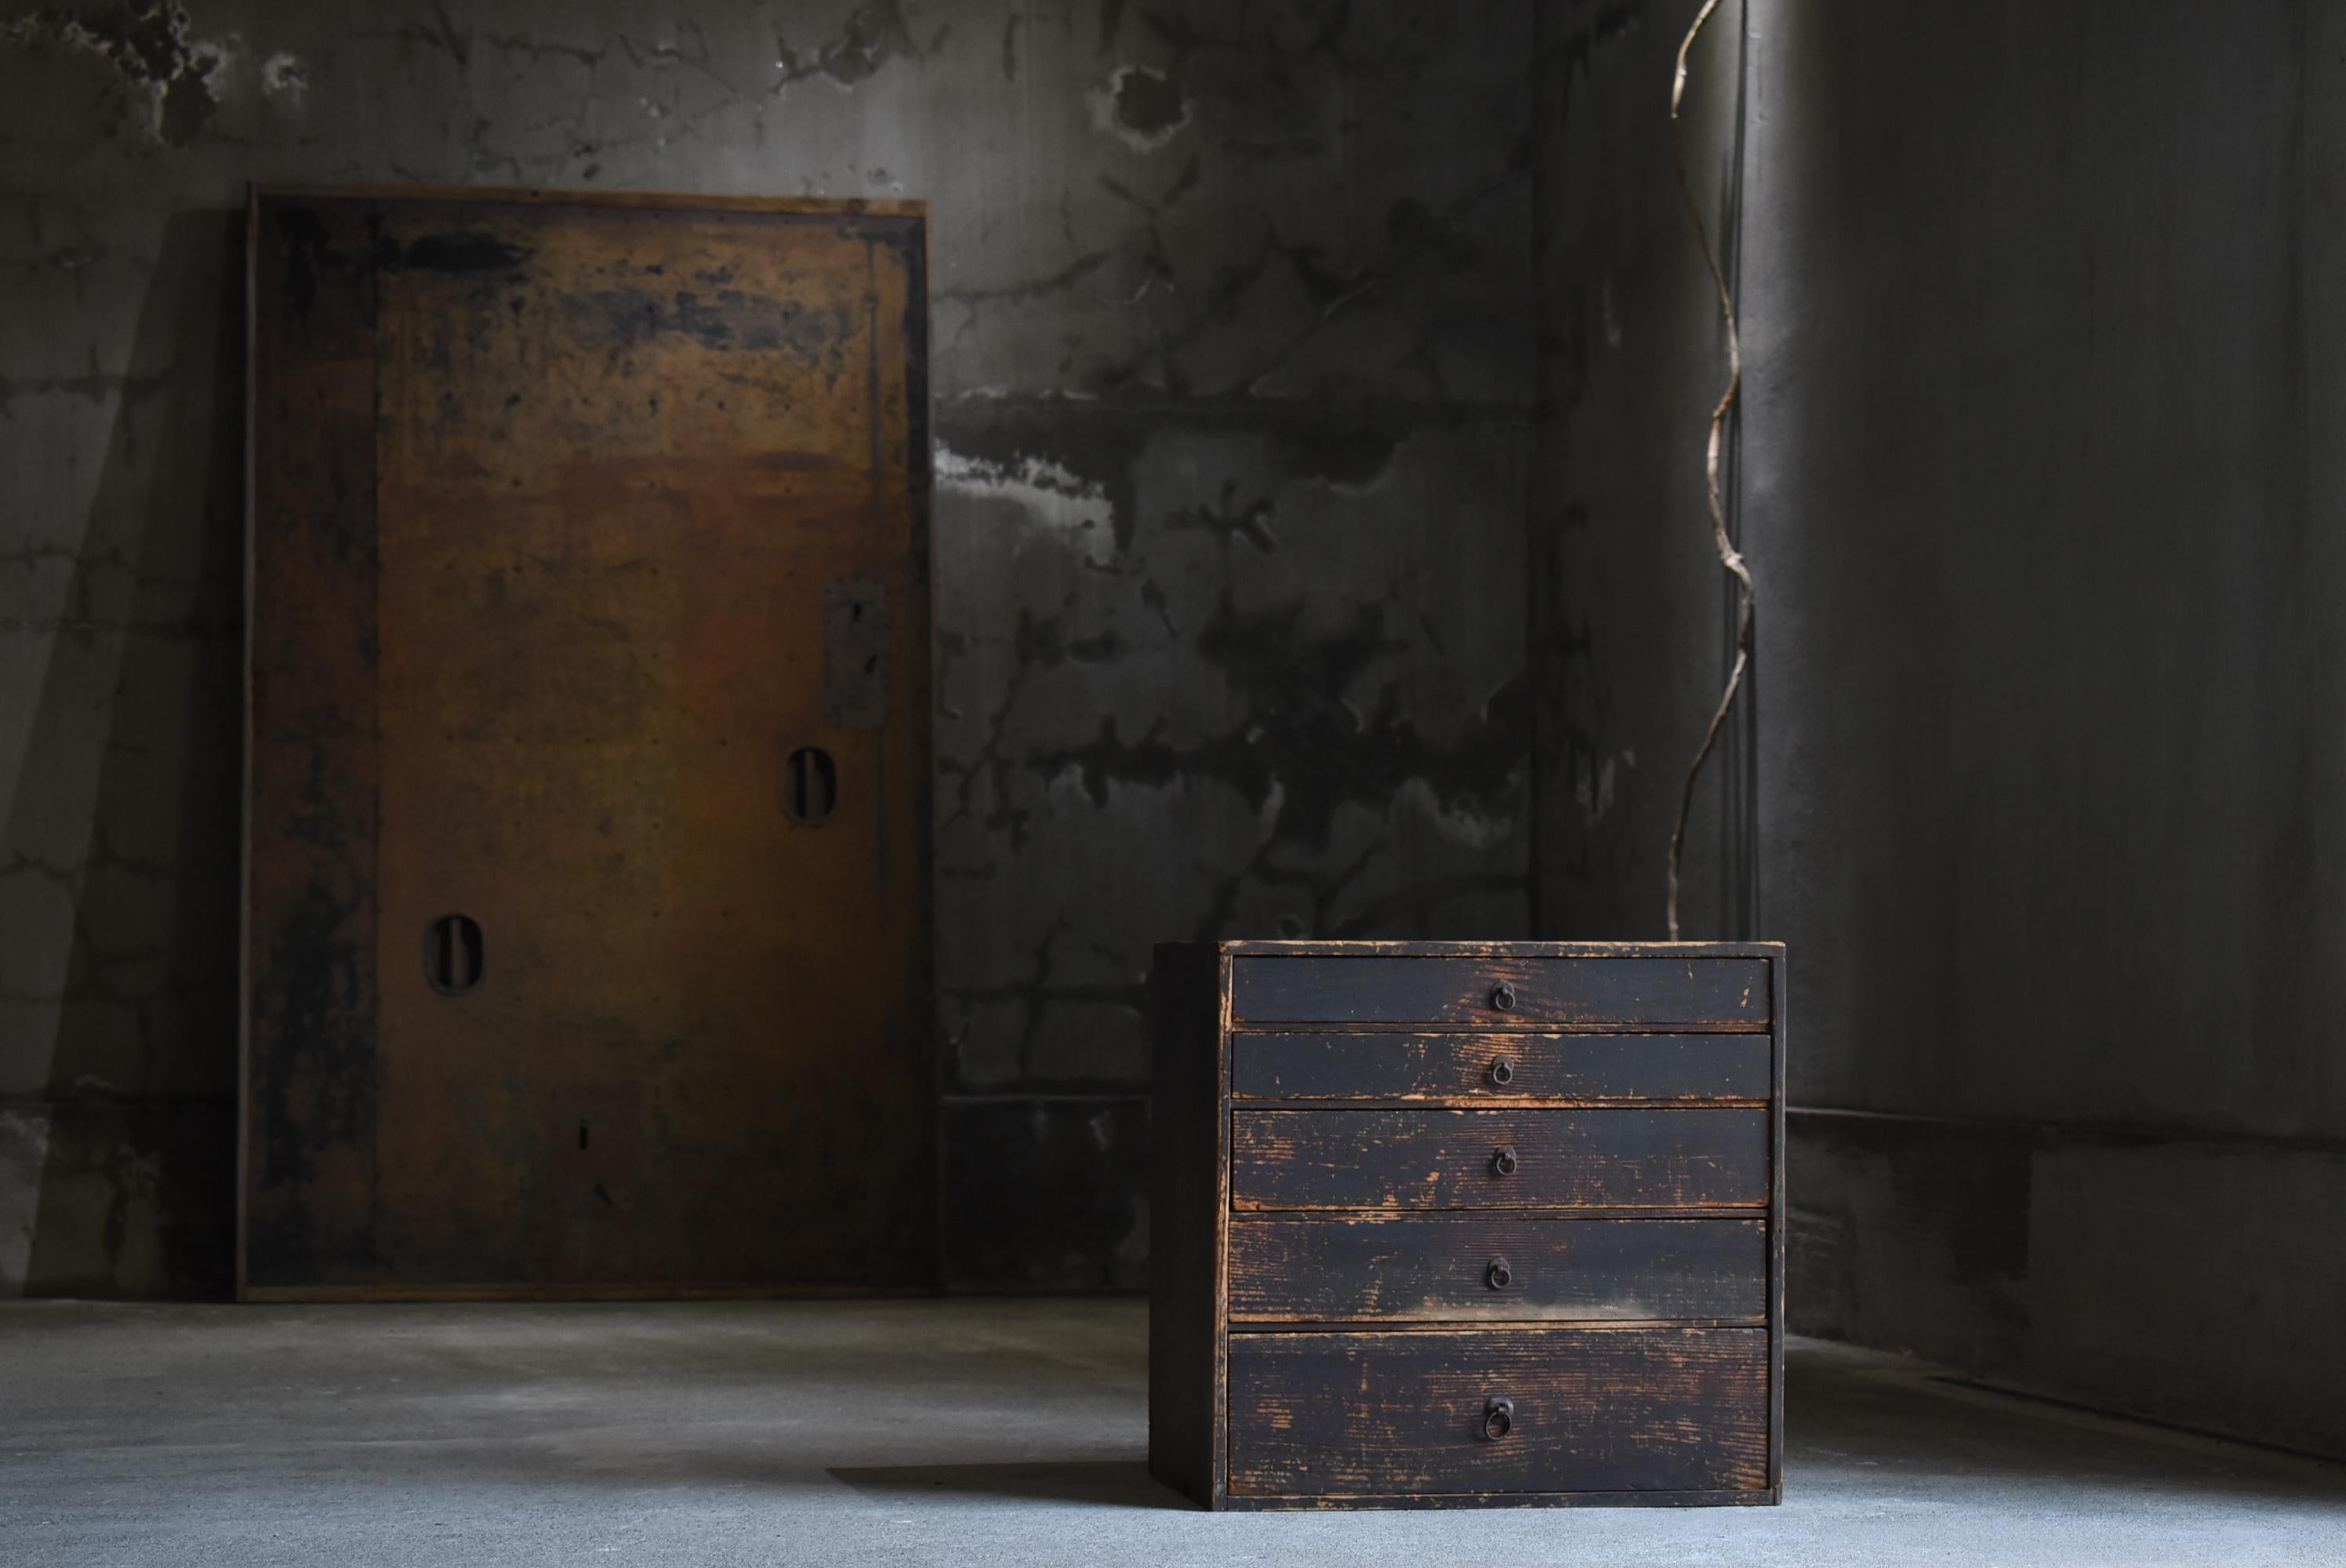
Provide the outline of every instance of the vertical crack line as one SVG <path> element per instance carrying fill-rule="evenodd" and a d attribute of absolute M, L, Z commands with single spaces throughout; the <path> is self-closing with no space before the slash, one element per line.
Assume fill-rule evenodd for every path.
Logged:
<path fill-rule="evenodd" d="M 1669 940 L 1679 940 L 1680 864 L 1685 834 L 1700 771 L 1711 753 L 1741 687 L 1749 661 L 1756 598 L 1754 578 L 1728 533 L 1719 479 L 1719 464 L 1723 429 L 1739 392 L 1741 363 L 1736 316 L 1732 296 L 1689 183 L 1683 152 L 1681 112 L 1690 51 L 1719 5 L 1719 0 L 1705 0 L 1678 47 L 1671 89 L 1669 117 L 1673 169 L 1686 216 L 1698 245 L 1716 293 L 1727 340 L 1729 370 L 1726 385 L 1710 415 L 1706 454 L 1707 499 L 1714 545 L 1722 566 L 1739 585 L 1734 656 L 1720 698 L 1688 771 L 1669 844 L 1668 865 L 1667 921 Z"/>

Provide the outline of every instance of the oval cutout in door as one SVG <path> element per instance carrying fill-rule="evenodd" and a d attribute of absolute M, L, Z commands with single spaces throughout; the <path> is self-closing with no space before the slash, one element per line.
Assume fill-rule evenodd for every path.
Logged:
<path fill-rule="evenodd" d="M 819 747 L 803 747 L 792 751 L 787 761 L 783 793 L 785 812 L 794 820 L 808 825 L 819 825 L 829 819 L 836 808 L 838 795 L 836 765 L 831 754 Z"/>

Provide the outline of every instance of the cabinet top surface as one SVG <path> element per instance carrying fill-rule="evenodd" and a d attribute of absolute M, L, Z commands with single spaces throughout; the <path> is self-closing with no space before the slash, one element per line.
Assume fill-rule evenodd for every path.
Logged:
<path fill-rule="evenodd" d="M 1215 942 L 1159 944 L 1167 947 L 1210 949 L 1232 956 L 1346 957 L 1411 956 L 1487 956 L 1518 958 L 1673 958 L 1719 957 L 1782 958 L 1786 946 L 1779 942 L 1733 942 L 1468 941 L 1435 942 L 1287 940 L 1236 940 Z"/>

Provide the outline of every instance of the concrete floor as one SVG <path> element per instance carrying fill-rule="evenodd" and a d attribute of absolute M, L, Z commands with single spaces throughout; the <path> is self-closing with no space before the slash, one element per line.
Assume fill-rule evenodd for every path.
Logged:
<path fill-rule="evenodd" d="M 2346 1565 L 2346 1470 L 1947 1385 L 1926 1366 L 1820 1344 L 1796 1344 L 1788 1385 L 1787 1502 L 1779 1509 L 1503 1511 L 1471 1513 L 1209 1515 L 1181 1506 L 1145 1477 L 1145 1307 L 1138 1302 L 963 1300 L 898 1303 L 279 1308 L 15 1303 L 0 1306 L 0 1553 L 5 1564 L 503 1563 L 852 1564 L 1259 1563 L 1364 1568 L 1376 1564 L 1900 1563 Z"/>

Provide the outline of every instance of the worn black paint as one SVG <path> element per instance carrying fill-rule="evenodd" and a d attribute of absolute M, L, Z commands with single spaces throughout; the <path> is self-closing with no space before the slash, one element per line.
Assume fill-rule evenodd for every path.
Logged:
<path fill-rule="evenodd" d="M 1770 1503 L 1780 1500 L 1782 1288 L 1780 950 L 1769 945 L 1312 941 L 1159 944 L 1155 971 L 1158 1104 L 1166 1132 L 1153 1189 L 1168 1232 L 1212 1221 L 1221 1292 L 1208 1312 L 1164 1282 L 1152 1315 L 1185 1344 L 1210 1329 L 1215 1356 L 1168 1357 L 1152 1374 L 1152 1471 L 1209 1507 L 1436 1507 L 1484 1502 Z M 1343 1044 L 1438 1064 L 1511 1046 L 1549 1051 L 1585 1040 L 1617 1054 L 1648 1042 L 1665 1055 L 1702 1044 L 1766 1051 L 1765 1098 L 1744 1105 L 1486 1104 L 1446 1083 L 1428 1101 L 1270 1102 L 1233 1098 L 1241 1052 L 1297 1046 L 1306 1065 Z M 1763 1034 L 1741 1029 L 1709 1035 L 1495 1033 L 1472 1021 L 1301 1033 L 1250 1031 L 1232 1012 L 1233 990 L 1250 965 L 1313 976 L 1304 991 L 1354 990 L 1390 1001 L 1375 972 L 1430 964 L 1546 1005 L 1569 1005 L 1579 993 L 1648 998 L 1650 972 L 1762 965 Z M 1177 1440 L 1210 1411 L 1212 1473 L 1188 1461 Z M 1609 966 L 1630 977 L 1618 988 L 1591 977 Z"/>
<path fill-rule="evenodd" d="M 785 350 L 833 381 L 846 369 L 838 344 L 853 331 L 852 322 L 821 320 L 799 303 L 753 298 L 735 290 L 719 287 L 714 289 L 645 290 L 596 293 L 564 301 L 566 311 L 579 320 L 580 327 L 623 346 L 670 334 L 688 336 L 713 351 Z"/>
<path fill-rule="evenodd" d="M 1234 1020 L 1243 1026 L 1325 1023 L 1452 1023 L 1496 1030 L 1553 1026 L 1642 1026 L 1654 1029 L 1766 1029 L 1772 1009 L 1766 961 L 1739 958 L 1513 959 L 1474 957 L 1385 956 L 1382 957 L 1247 957 L 1237 960 L 1232 985 Z"/>
<path fill-rule="evenodd" d="M 1233 1333 L 1229 1343 L 1231 1491 L 1308 1496 L 1388 1493 L 1759 1491 L 1768 1485 L 1768 1332 L 1763 1329 L 1676 1328 L 1370 1333 Z M 1485 1414 L 1497 1398 L 1512 1402 L 1512 1428 L 1497 1441 L 1485 1434 Z"/>
<path fill-rule="evenodd" d="M 1770 1093 L 1772 1049 L 1767 1037 L 1724 1033 L 1687 1035 L 1410 1033 L 1343 1032 L 1244 1033 L 1231 1044 L 1231 1092 L 1240 1098 L 1349 1099 L 1450 1097 L 1464 1100 L 1544 1097 L 1572 1100 L 1766 1100 Z"/>
<path fill-rule="evenodd" d="M 1416 1209 L 1452 1208 L 1760 1207 L 1769 1201 L 1769 1113 L 1762 1108 L 1687 1108 L 1234 1110 L 1231 1116 L 1231 1203 L 1238 1209 Z"/>
<path fill-rule="evenodd" d="M 1281 792 L 1278 840 L 1303 849 L 1325 849 L 1339 809 L 1350 802 L 1385 809 L 1398 788 L 1422 779 L 1445 805 L 1471 811 L 1504 813 L 1521 789 L 1528 711 L 1523 688 L 1513 681 L 1494 694 L 1458 742 L 1439 749 L 1426 740 L 1389 687 L 1365 716 L 1345 706 L 1343 695 L 1370 666 L 1397 651 L 1380 606 L 1365 606 L 1332 635 L 1311 631 L 1300 601 L 1247 612 L 1228 600 L 1195 636 L 1197 651 L 1243 695 L 1251 721 L 1242 728 L 1187 746 L 1174 746 L 1152 729 L 1128 738 L 1114 716 L 1103 720 L 1098 736 L 1080 747 L 1036 752 L 1030 765 L 1052 772 L 1074 769 L 1095 800 L 1104 802 L 1110 783 L 1163 784 L 1177 779 L 1227 782 L 1260 808 L 1275 785 Z"/>
<path fill-rule="evenodd" d="M 962 1287 L 1004 1290 L 1134 1290 L 1145 1285 L 1148 1112 L 1145 1096 L 952 1102 L 945 1106 L 943 1227 L 944 1271 Z"/>
<path fill-rule="evenodd" d="M 397 254 L 395 264 L 409 270 L 435 271 L 461 275 L 504 274 L 518 272 L 534 255 L 534 248 L 509 243 L 490 234 L 470 231 L 452 231 L 419 236 Z"/>

